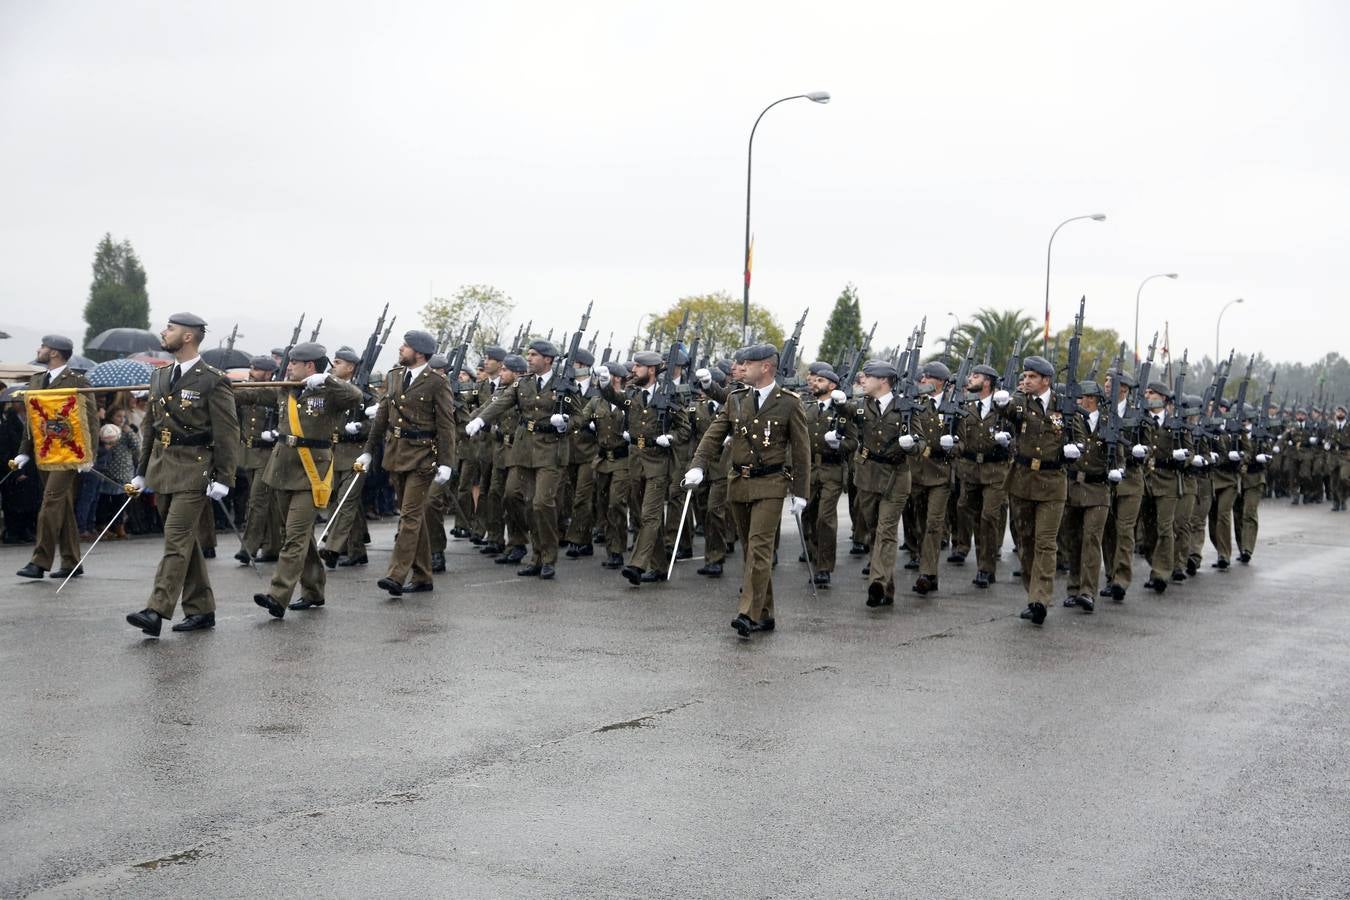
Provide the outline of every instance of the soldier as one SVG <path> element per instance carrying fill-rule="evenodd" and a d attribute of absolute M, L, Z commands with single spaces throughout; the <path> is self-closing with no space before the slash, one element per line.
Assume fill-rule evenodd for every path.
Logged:
<path fill-rule="evenodd" d="M 152 489 L 163 521 L 164 549 L 147 607 L 126 617 L 127 622 L 150 636 L 158 636 L 164 619 L 171 619 L 181 597 L 185 618 L 171 629 L 181 632 L 215 627 L 215 600 L 196 532 L 203 506 L 226 498 L 234 482 L 241 449 L 235 402 L 227 375 L 200 360 L 199 349 L 207 324 L 193 313 L 172 314 L 160 335 L 163 349 L 174 354 L 176 364 L 160 368 L 151 377 L 148 412 L 142 428 L 142 448 L 135 477 L 127 488 L 133 494 Z"/>
<path fill-rule="evenodd" d="M 1180 399 L 1178 417 L 1182 420 L 1192 453 L 1182 474 L 1182 495 L 1179 499 L 1174 524 L 1174 559 L 1172 577 L 1173 582 L 1181 582 L 1196 574 L 1200 560 L 1198 554 L 1192 565 L 1191 555 L 1197 507 L 1204 501 L 1206 518 L 1212 493 L 1206 472 L 1211 461 L 1208 439 L 1199 433 L 1198 425 L 1202 402 L 1199 396 L 1184 393 Z M 1199 531 L 1203 538 L 1203 526 Z"/>
<path fill-rule="evenodd" d="M 392 596 L 433 590 L 429 533 L 424 527 L 431 487 L 445 484 L 451 476 L 454 453 L 454 424 L 452 395 L 445 379 L 429 371 L 428 361 L 435 352 L 435 338 L 424 330 L 407 331 L 399 351 L 399 366 L 392 368 L 386 377 L 387 390 L 380 399 L 364 450 L 353 465 L 357 471 L 367 471 L 377 448 L 383 447 L 383 467 L 391 475 L 399 500 L 399 526 L 386 575 L 376 583 Z M 411 585 L 403 586 L 411 571 Z"/>
<path fill-rule="evenodd" d="M 1284 435 L 1282 440 L 1285 455 L 1284 460 L 1288 468 L 1289 491 L 1293 496 L 1292 505 L 1306 504 L 1311 503 L 1314 489 L 1312 473 L 1312 456 L 1318 442 L 1318 438 L 1309 422 L 1307 410 L 1300 407 L 1295 410 L 1294 421 Z"/>
<path fill-rule="evenodd" d="M 1172 390 L 1164 382 L 1150 382 L 1145 391 L 1145 404 L 1148 414 L 1143 420 L 1150 449 L 1148 470 L 1145 481 L 1147 495 L 1153 502 L 1153 522 L 1156 534 L 1149 558 L 1151 568 L 1150 579 L 1143 585 L 1161 595 L 1166 590 L 1171 574 L 1176 570 L 1176 549 L 1174 525 L 1178 506 L 1184 496 L 1183 473 L 1187 467 L 1192 454 L 1184 431 L 1175 431 L 1165 426 L 1168 404 L 1173 401 Z"/>
<path fill-rule="evenodd" d="M 41 505 L 37 516 L 36 545 L 29 562 L 15 573 L 20 577 L 41 578 L 52 566 L 59 551 L 63 566 L 50 573 L 50 577 L 64 579 L 73 572 L 76 578 L 84 573 L 78 562 L 81 556 L 75 503 L 79 490 L 79 471 L 72 469 L 55 469 L 47 471 L 38 469 L 43 488 Z M 90 388 L 90 384 L 84 374 L 71 369 L 67 363 L 73 353 L 73 341 L 59 334 L 43 336 L 36 357 L 36 363 L 46 366 L 47 371 L 30 377 L 29 390 Z M 97 447 L 99 421 L 94 393 L 76 394 L 83 409 L 87 429 L 88 451 L 92 455 Z M 23 468 L 33 458 L 35 437 L 25 425 L 19 452 L 8 464 L 11 471 Z"/>
<path fill-rule="evenodd" d="M 431 554 L 431 570 L 433 574 L 446 572 L 444 551 L 447 545 L 447 535 L 445 527 L 445 517 L 457 487 L 453 468 L 451 481 L 443 485 L 434 486 L 430 493 L 423 527 L 428 529 Z M 435 353 L 428 359 L 428 368 L 434 374 L 446 380 L 450 385 L 449 362 L 444 353 Z M 456 429 L 456 463 L 461 459 L 459 447 L 463 437 L 463 424 L 460 419 L 457 401 L 454 405 Z M 458 400 L 454 395 L 452 386 L 452 400 Z"/>
<path fill-rule="evenodd" d="M 281 516 L 270 489 L 263 481 L 263 472 L 270 457 L 275 438 L 271 423 L 277 400 L 275 392 L 261 388 L 235 391 L 236 412 L 240 429 L 243 465 L 249 489 L 241 547 L 234 556 L 242 565 L 250 566 L 261 550 L 260 561 L 276 562 L 280 550 L 282 534 Z M 278 366 L 270 356 L 259 356 L 251 358 L 248 381 L 258 383 L 271 381 Z"/>
<path fill-rule="evenodd" d="M 577 429 L 591 432 L 595 445 L 594 473 L 593 477 L 596 489 L 596 505 L 605 538 L 607 554 L 601 565 L 608 569 L 620 569 L 624 566 L 623 555 L 627 548 L 627 513 L 630 476 L 630 446 L 624 430 L 625 408 L 599 394 L 598 390 L 586 403 L 577 419 Z M 623 393 L 623 383 L 630 373 L 623 363 L 616 361 L 602 364 L 616 393 Z"/>
<path fill-rule="evenodd" d="M 529 375 L 518 380 L 479 411 L 465 428 L 470 437 L 511 409 L 520 412 L 522 433 L 516 448 L 518 462 L 507 475 L 506 502 L 530 510 L 528 521 L 532 554 L 530 563 L 516 572 L 520 576 L 553 579 L 559 546 L 556 500 L 562 472 L 568 461 L 568 417 L 579 410 L 576 394 L 561 392 L 552 381 L 553 364 L 559 353 L 556 346 L 544 339 L 530 343 L 526 358 Z"/>
<path fill-rule="evenodd" d="M 623 394 L 615 389 L 606 372 L 598 375 L 602 397 L 625 411 L 624 435 L 636 452 L 630 451 L 630 502 L 635 495 L 640 505 L 639 527 L 631 559 L 619 572 L 633 585 L 664 581 L 670 548 L 666 545 L 664 515 L 671 482 L 675 476 L 672 449 L 676 443 L 689 441 L 688 413 L 675 397 L 661 397 L 662 388 L 656 378 L 664 360 L 654 351 L 638 351 L 632 359 L 631 377 Z"/>
<path fill-rule="evenodd" d="M 721 578 L 726 557 L 731 549 L 733 528 L 727 504 L 727 485 L 730 455 L 729 441 L 724 439 L 723 455 L 705 473 L 704 481 L 694 489 L 693 505 L 695 514 L 703 525 L 704 535 L 704 565 L 697 570 L 697 574 L 712 578 Z M 691 417 L 691 429 L 699 441 L 711 426 L 724 402 L 710 396 L 708 387 L 702 387 Z M 709 384 L 724 392 L 728 375 L 720 366 L 706 371 Z"/>
<path fill-rule="evenodd" d="M 455 473 L 452 479 L 453 501 L 449 504 L 455 513 L 455 524 L 449 535 L 458 538 L 475 538 L 482 528 L 478 504 L 482 489 L 482 455 L 479 442 L 471 441 L 463 429 L 482 403 L 481 394 L 484 379 L 478 378 L 477 373 L 466 368 L 461 368 L 456 382 L 451 385 L 455 408 L 456 430 L 456 460 Z"/>
<path fill-rule="evenodd" d="M 1333 512 L 1345 511 L 1346 496 L 1350 496 L 1350 429 L 1347 429 L 1347 408 L 1343 405 L 1337 405 L 1335 409 L 1335 417 L 1326 434 L 1324 443 L 1328 456 L 1328 471 L 1332 483 L 1334 499 Z"/>
<path fill-rule="evenodd" d="M 918 551 L 919 575 L 912 589 L 921 596 L 938 590 L 938 570 L 939 554 L 946 532 L 946 516 L 951 487 L 952 466 L 955 446 L 955 437 L 947 433 L 936 405 L 952 376 L 947 366 L 934 360 L 924 365 L 920 373 L 918 409 L 914 411 L 911 423 L 911 433 L 922 445 L 913 463 L 910 505 L 914 512 L 914 545 Z"/>
<path fill-rule="evenodd" d="M 1243 437 L 1245 452 L 1251 455 L 1242 475 L 1240 492 L 1234 514 L 1238 541 L 1239 561 L 1245 565 L 1250 563 L 1259 528 L 1259 504 L 1266 491 L 1266 476 L 1278 452 L 1271 437 L 1262 436 L 1262 432 L 1269 433 L 1269 429 L 1278 429 L 1279 423 L 1273 412 L 1267 414 L 1267 426 L 1257 433 L 1254 420 L 1262 413 L 1253 407 L 1248 406 L 1243 411 Z"/>
<path fill-rule="evenodd" d="M 702 482 L 705 470 L 721 457 L 724 438 L 731 436 L 731 467 L 728 491 L 730 510 L 743 546 L 744 570 L 739 612 L 731 625 L 743 640 L 754 632 L 775 630 L 772 579 L 772 559 L 785 496 L 790 494 L 790 510 L 795 517 L 805 509 L 810 492 L 810 463 L 811 441 L 799 395 L 776 384 L 777 349 L 764 343 L 750 348 L 745 352 L 744 377 L 746 387 L 733 391 L 699 444 L 683 483 L 688 489 Z"/>
<path fill-rule="evenodd" d="M 840 388 L 840 376 L 827 366 L 815 363 L 806 379 L 812 398 L 805 401 L 804 410 L 811 441 L 812 462 L 811 495 L 802 519 L 806 541 L 815 569 L 815 584 L 828 588 L 836 563 L 838 532 L 838 505 L 848 479 L 848 460 L 858 444 L 852 417 L 849 413 L 846 396 Z"/>
<path fill-rule="evenodd" d="M 1067 483 L 1064 464 L 1080 458 L 1073 421 L 1065 421 L 1057 406 L 1052 386 L 1055 368 L 1041 356 L 1026 357 L 1015 398 L 1002 388 L 992 395 L 1001 417 L 1015 432 L 1016 454 L 1006 482 L 1013 534 L 1019 555 L 1022 582 L 1029 602 L 1020 617 L 1042 626 L 1053 594 L 1058 533 L 1067 496 Z"/>
<path fill-rule="evenodd" d="M 1211 567 L 1224 570 L 1229 568 L 1232 558 L 1232 541 L 1234 532 L 1233 513 L 1241 485 L 1246 464 L 1253 461 L 1251 438 L 1231 425 L 1237 419 L 1247 420 L 1242 410 L 1235 410 L 1214 442 L 1215 452 L 1220 456 L 1209 474 L 1214 498 L 1207 518 L 1210 540 L 1219 557 Z"/>
<path fill-rule="evenodd" d="M 1128 373 L 1111 370 L 1108 374 L 1117 384 L 1117 414 L 1119 418 L 1122 442 L 1131 442 L 1129 451 L 1116 461 L 1118 478 L 1112 478 L 1112 504 L 1108 515 L 1103 538 L 1103 558 L 1107 583 L 1100 595 L 1122 603 L 1132 582 L 1136 529 L 1145 493 L 1145 474 L 1148 448 L 1140 437 L 1141 423 L 1131 423 L 1128 416 L 1130 391 L 1138 385 L 1136 378 Z"/>
<path fill-rule="evenodd" d="M 1081 455 L 1069 465 L 1065 515 L 1060 527 L 1066 538 L 1069 564 L 1067 595 L 1062 604 L 1066 607 L 1077 607 L 1085 613 L 1092 613 L 1096 607 L 1094 598 L 1102 565 L 1102 540 L 1110 505 L 1110 480 L 1123 480 L 1123 471 L 1108 472 L 1107 446 L 1105 437 L 1107 418 L 1102 409 L 1106 401 L 1101 387 L 1095 381 L 1081 381 L 1079 385 L 1079 416 L 1081 420 L 1076 429 L 1077 445 Z"/>
<path fill-rule="evenodd" d="M 570 430 L 571 442 L 567 480 L 571 486 L 571 498 L 566 556 L 574 559 L 593 556 L 592 533 L 597 518 L 595 469 L 598 451 L 595 432 L 587 427 L 577 427 Z M 573 364 L 577 379 L 578 391 L 578 403 L 583 409 L 599 396 L 599 387 L 592 375 L 592 368 L 595 363 L 594 355 L 584 348 L 578 348 Z"/>
<path fill-rule="evenodd" d="M 465 434 L 466 445 L 477 461 L 479 475 L 476 487 L 475 534 L 471 542 L 480 547 L 480 553 L 492 555 L 503 554 L 505 546 L 490 538 L 489 534 L 499 537 L 504 525 L 501 493 L 492 494 L 492 484 L 497 451 L 502 444 L 495 429 L 471 438 Z M 503 364 L 507 354 L 504 348 L 490 344 L 484 348 L 481 366 L 483 377 L 479 382 L 476 398 L 478 409 L 471 410 L 473 415 L 493 398 L 503 385 Z M 516 373 L 506 373 L 512 380 Z"/>
<path fill-rule="evenodd" d="M 692 522 L 685 522 L 682 534 L 680 530 L 680 518 L 683 511 L 683 493 L 676 478 L 689 467 L 695 443 L 692 427 L 689 435 L 673 444 L 671 448 L 671 477 L 667 491 L 667 504 L 665 509 L 663 543 L 675 553 L 677 560 L 690 559 L 693 555 L 692 549 L 694 529 Z M 692 422 L 694 397 L 690 385 L 682 378 L 689 362 L 688 353 L 681 349 L 671 348 L 663 358 L 663 365 L 669 365 L 671 375 L 672 403 L 681 407 L 686 412 L 686 420 Z M 678 535 L 680 539 L 680 546 L 674 546 Z"/>
<path fill-rule="evenodd" d="M 277 505 L 283 510 L 285 523 L 282 549 L 267 593 L 254 594 L 254 602 L 280 620 L 288 609 L 305 610 L 325 606 L 325 569 L 316 547 L 313 530 L 317 509 L 328 507 L 334 484 L 334 434 L 343 431 L 348 415 L 362 408 L 363 398 L 358 387 L 329 373 L 326 349 L 320 344 L 309 342 L 293 346 L 287 363 L 286 380 L 305 383 L 302 389 L 287 389 L 279 399 L 278 436 L 263 478 L 275 495 Z M 301 587 L 301 597 L 292 602 L 291 597 L 298 582 Z"/>
<path fill-rule="evenodd" d="M 968 521 L 973 532 L 978 568 L 972 583 L 983 589 L 995 582 L 998 559 L 1005 532 L 1004 507 L 1006 503 L 1005 482 L 1008 475 L 1010 434 L 1003 430 L 999 416 L 993 405 L 992 396 L 999 373 L 988 365 L 976 365 L 967 379 L 967 415 L 959 421 L 957 432 L 961 456 L 956 465 L 960 486 L 959 512 Z"/>
<path fill-rule="evenodd" d="M 328 568 L 366 565 L 368 561 L 366 546 L 368 535 L 362 499 L 365 474 L 352 468 L 368 438 L 369 420 L 365 408 L 350 408 L 336 433 L 333 449 L 334 495 L 340 502 L 343 495 L 349 498 L 332 512 L 325 547 L 318 552 Z M 335 351 L 329 371 L 334 378 L 351 384 L 361 356 L 350 347 L 344 346 Z"/>
<path fill-rule="evenodd" d="M 488 541 L 479 552 L 494 555 L 493 563 L 501 565 L 514 565 L 525 559 L 528 536 L 528 509 L 514 498 L 507 502 L 506 485 L 524 447 L 523 436 L 527 433 L 520 427 L 520 411 L 510 407 L 491 427 L 489 436 L 493 449 L 490 481 L 487 493 L 486 533 Z M 524 357 L 509 353 L 497 373 L 499 392 L 503 392 L 529 371 Z"/>

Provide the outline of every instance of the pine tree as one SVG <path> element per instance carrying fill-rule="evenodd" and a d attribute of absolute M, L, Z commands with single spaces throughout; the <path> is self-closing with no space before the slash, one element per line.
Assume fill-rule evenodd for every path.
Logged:
<path fill-rule="evenodd" d="M 826 326 L 816 358 L 833 364 L 847 348 L 857 349 L 863 340 L 860 305 L 856 287 L 849 282 L 837 299 Z"/>
<path fill-rule="evenodd" d="M 147 275 L 129 241 L 114 242 L 109 232 L 98 244 L 92 266 L 93 276 L 88 300 L 84 309 L 84 316 L 87 326 L 84 338 L 85 345 L 103 331 L 117 327 L 149 328 L 149 303 L 147 289 Z M 86 354 L 98 361 L 116 356 L 116 354 L 96 352 Z"/>

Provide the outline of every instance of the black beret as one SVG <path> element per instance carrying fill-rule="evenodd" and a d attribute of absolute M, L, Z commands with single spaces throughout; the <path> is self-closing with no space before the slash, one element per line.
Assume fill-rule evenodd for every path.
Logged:
<path fill-rule="evenodd" d="M 270 356 L 255 356 L 250 359 L 250 368 L 264 371 L 273 372 L 277 369 L 277 362 Z"/>
<path fill-rule="evenodd" d="M 730 360 L 724 359 L 719 359 L 714 367 L 714 368 L 720 370 L 725 374 L 729 374 L 732 364 Z"/>
<path fill-rule="evenodd" d="M 947 381 L 951 380 L 952 374 L 950 370 L 946 365 L 939 361 L 931 361 L 923 366 L 921 372 L 921 377 Z"/>
<path fill-rule="evenodd" d="M 1113 369 L 1108 371 L 1108 380 L 1115 380 L 1117 384 L 1132 388 L 1136 387 L 1138 383 L 1136 378 L 1128 372 L 1118 372 Z"/>
<path fill-rule="evenodd" d="M 281 357 L 285 355 L 285 349 L 280 347 L 276 347 L 271 349 L 270 354 L 276 357 Z"/>
<path fill-rule="evenodd" d="M 440 353 L 434 353 L 428 360 L 427 366 L 435 370 L 443 371 L 448 369 L 450 364 L 447 355 Z"/>
<path fill-rule="evenodd" d="M 863 374 L 872 377 L 877 377 L 894 379 L 898 378 L 898 371 L 895 366 L 888 361 L 879 359 L 874 359 L 866 362 L 863 367 Z"/>
<path fill-rule="evenodd" d="M 415 352 L 428 357 L 436 353 L 436 340 L 429 332 L 422 330 L 410 330 L 404 334 L 404 343 Z"/>
<path fill-rule="evenodd" d="M 595 362 L 594 354 L 583 348 L 579 348 L 574 356 L 573 362 L 589 367 L 594 366 Z"/>
<path fill-rule="evenodd" d="M 1078 383 L 1078 388 L 1081 396 L 1105 397 L 1102 387 L 1096 381 L 1088 380 L 1083 380 Z"/>
<path fill-rule="evenodd" d="M 778 349 L 771 344 L 761 344 L 753 345 L 745 349 L 745 361 L 762 361 L 770 359 L 778 354 Z"/>
<path fill-rule="evenodd" d="M 556 358 L 559 354 L 558 348 L 552 342 L 541 339 L 532 342 L 528 345 L 528 349 L 533 351 L 539 355 L 551 358 Z"/>
<path fill-rule="evenodd" d="M 60 335 L 45 335 L 41 340 L 41 344 L 53 350 L 64 353 L 68 357 L 73 353 L 74 347 L 73 343 L 70 338 Z"/>
<path fill-rule="evenodd" d="M 738 364 L 746 362 L 746 353 L 749 348 L 747 347 L 742 347 L 735 350 L 733 354 L 733 361 Z"/>
<path fill-rule="evenodd" d="M 720 385 L 726 385 L 729 376 L 719 367 L 715 367 L 710 370 L 710 374 L 714 382 Z"/>
<path fill-rule="evenodd" d="M 630 371 L 627 365 L 616 360 L 612 360 L 603 364 L 613 377 L 626 378 L 630 376 Z"/>
<path fill-rule="evenodd" d="M 505 360 L 507 352 L 504 348 L 495 345 L 485 346 L 483 353 L 485 359 L 492 359 L 500 362 Z"/>
<path fill-rule="evenodd" d="M 1055 373 L 1054 368 L 1044 357 L 1032 355 L 1023 359 L 1023 371 L 1030 371 L 1041 376 L 1053 378 Z"/>
<path fill-rule="evenodd" d="M 508 369 L 518 374 L 526 372 L 528 367 L 523 357 L 517 354 L 507 354 L 503 361 L 503 365 Z"/>
<path fill-rule="evenodd" d="M 198 316 L 189 312 L 180 312 L 171 315 L 168 319 L 168 323 L 189 327 L 206 329 L 206 322 Z"/>
<path fill-rule="evenodd" d="M 361 359 L 360 355 L 351 347 L 345 345 L 337 349 L 334 354 L 334 359 L 354 364 L 359 364 Z"/>
<path fill-rule="evenodd" d="M 1173 390 L 1166 384 L 1159 381 L 1152 381 L 1147 386 L 1147 390 L 1152 391 L 1163 396 L 1169 400 L 1173 398 Z"/>
<path fill-rule="evenodd" d="M 826 379 L 837 385 L 841 384 L 841 377 L 831 368 L 827 366 L 814 372 L 816 376 Z"/>
<path fill-rule="evenodd" d="M 990 365 L 980 364 L 973 367 L 971 373 L 984 376 L 994 379 L 998 379 L 1001 374 Z"/>
<path fill-rule="evenodd" d="M 809 364 L 808 369 L 808 373 L 814 375 L 818 375 L 824 370 L 832 370 L 833 366 L 831 363 L 823 361 L 817 361 Z"/>
<path fill-rule="evenodd" d="M 303 342 L 292 347 L 289 357 L 291 361 L 304 362 L 310 362 L 324 359 L 327 355 L 326 348 L 320 344 L 312 342 Z"/>
<path fill-rule="evenodd" d="M 643 350 L 635 353 L 632 358 L 632 363 L 650 367 L 659 367 L 663 362 L 661 355 L 653 351 Z"/>

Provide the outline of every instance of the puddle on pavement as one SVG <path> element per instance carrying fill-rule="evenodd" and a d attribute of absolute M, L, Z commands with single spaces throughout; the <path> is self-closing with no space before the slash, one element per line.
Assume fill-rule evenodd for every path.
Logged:
<path fill-rule="evenodd" d="M 203 856 L 203 851 L 200 847 L 140 863 L 135 864 L 130 868 L 145 870 L 153 870 L 163 867 L 175 865 L 185 865 L 196 861 Z"/>

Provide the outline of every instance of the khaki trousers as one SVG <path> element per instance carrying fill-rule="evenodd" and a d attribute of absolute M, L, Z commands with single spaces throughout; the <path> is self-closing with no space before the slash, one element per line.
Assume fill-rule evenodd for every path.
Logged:
<path fill-rule="evenodd" d="M 199 523 L 205 509 L 209 509 L 211 502 L 202 490 L 173 494 L 157 494 L 155 499 L 163 520 L 164 552 L 156 572 L 148 607 L 170 620 L 181 597 L 184 615 L 213 613 L 216 606 L 199 540 Z"/>

